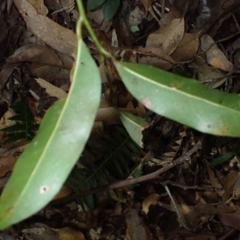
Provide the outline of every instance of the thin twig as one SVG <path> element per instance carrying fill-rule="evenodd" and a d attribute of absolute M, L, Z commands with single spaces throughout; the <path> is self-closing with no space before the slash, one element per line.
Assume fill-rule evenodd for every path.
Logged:
<path fill-rule="evenodd" d="M 160 181 L 160 184 L 165 185 L 171 185 L 175 187 L 182 188 L 184 190 L 194 190 L 209 191 L 220 191 L 224 189 L 222 188 L 218 188 L 207 186 L 202 187 L 201 185 L 201 187 L 196 185 L 192 186 L 187 186 L 175 183 L 176 182 L 168 181 L 163 181 L 165 182 Z"/>
<path fill-rule="evenodd" d="M 51 205 L 55 205 L 60 204 L 83 197 L 84 196 L 97 193 L 103 191 L 124 187 L 142 182 L 151 180 L 156 178 L 161 174 L 176 166 L 181 164 L 195 152 L 200 149 L 201 149 L 201 142 L 198 142 L 192 149 L 185 154 L 169 164 L 154 172 L 140 177 L 131 179 L 127 179 L 110 184 L 103 185 L 96 188 L 76 193 L 66 197 L 59 199 L 51 201 Z"/>
<path fill-rule="evenodd" d="M 151 154 L 153 150 L 156 146 L 162 136 L 162 135 L 161 133 L 155 142 L 154 142 L 150 149 L 141 160 L 139 163 L 129 175 L 130 176 L 132 176 L 136 171 L 140 169 L 140 168 L 147 159 L 150 154 Z"/>
<path fill-rule="evenodd" d="M 170 191 L 170 190 L 167 185 L 163 186 L 165 187 L 165 189 L 169 196 L 174 207 L 176 213 L 178 217 L 180 224 L 185 228 L 190 231 L 195 231 L 195 229 L 193 229 L 189 228 L 185 219 L 181 211 L 178 207 L 175 200 Z"/>

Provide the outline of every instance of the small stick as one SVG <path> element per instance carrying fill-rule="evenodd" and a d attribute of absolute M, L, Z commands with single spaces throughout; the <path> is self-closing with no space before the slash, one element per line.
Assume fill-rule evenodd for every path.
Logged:
<path fill-rule="evenodd" d="M 151 180 L 156 178 L 161 174 L 176 166 L 181 164 L 182 163 L 195 152 L 200 149 L 201 149 L 201 142 L 198 142 L 194 147 L 185 154 L 174 161 L 154 172 L 140 177 L 131 179 L 127 179 L 115 182 L 115 183 L 103 185 L 96 188 L 76 193 L 59 199 L 54 200 L 49 204 L 54 205 L 61 204 L 81 197 L 99 192 L 111 189 L 119 188 L 135 184 L 146 181 Z"/>
<path fill-rule="evenodd" d="M 172 195 L 167 185 L 163 186 L 165 187 L 165 189 L 169 196 L 174 207 L 176 213 L 179 219 L 180 224 L 185 228 L 190 231 L 194 231 L 197 229 L 192 229 L 188 227 L 187 223 L 181 211 L 178 207 L 175 201 L 175 200 Z"/>
<path fill-rule="evenodd" d="M 171 185 L 175 187 L 182 188 L 184 190 L 193 190 L 208 191 L 220 191 L 224 189 L 222 188 L 218 188 L 207 186 L 201 186 L 201 187 L 196 185 L 192 186 L 187 186 L 179 184 L 176 183 L 168 180 L 166 181 L 161 182 L 163 181 L 158 182 L 164 186 L 165 185 Z"/>

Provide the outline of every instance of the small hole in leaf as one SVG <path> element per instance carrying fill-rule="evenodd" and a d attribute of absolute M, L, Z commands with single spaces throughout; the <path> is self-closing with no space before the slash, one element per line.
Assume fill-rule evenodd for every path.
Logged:
<path fill-rule="evenodd" d="M 47 186 L 41 186 L 40 189 L 40 194 L 44 194 L 48 192 L 49 191 L 49 187 Z"/>

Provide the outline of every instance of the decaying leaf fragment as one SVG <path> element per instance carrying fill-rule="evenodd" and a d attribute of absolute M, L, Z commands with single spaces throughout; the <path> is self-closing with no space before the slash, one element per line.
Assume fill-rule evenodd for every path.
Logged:
<path fill-rule="evenodd" d="M 146 197 L 142 203 L 142 211 L 147 215 L 149 211 L 150 206 L 155 205 L 157 204 L 160 198 L 160 195 L 156 193 L 152 193 L 154 194 L 150 194 L 147 198 Z"/>
<path fill-rule="evenodd" d="M 25 21 L 27 25 L 35 35 L 41 39 L 47 44 L 58 51 L 67 55 L 71 56 L 74 49 L 77 44 L 76 36 L 74 32 L 61 26 L 55 22 L 50 19 L 46 16 L 38 14 L 34 6 L 30 4 L 27 0 L 14 0 L 14 2 Z"/>
<path fill-rule="evenodd" d="M 195 70 L 195 77 L 203 84 L 212 88 L 216 88 L 222 85 L 227 79 L 224 75 L 220 70 L 213 66 L 209 66 L 200 56 L 197 56 L 191 64 L 188 65 L 191 67 Z"/>

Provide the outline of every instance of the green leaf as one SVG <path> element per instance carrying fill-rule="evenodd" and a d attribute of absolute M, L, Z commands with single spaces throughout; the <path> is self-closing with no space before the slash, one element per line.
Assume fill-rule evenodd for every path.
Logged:
<path fill-rule="evenodd" d="M 66 100 L 59 101 L 53 105 L 45 115 L 43 119 L 38 133 L 20 157 L 15 166 L 11 177 L 3 191 L 0 201 L 0 229 L 3 229 L 28 217 L 35 213 L 44 207 L 57 193 L 66 179 L 81 153 L 89 136 L 99 104 L 101 91 L 100 76 L 96 65 L 82 40 L 78 40 L 78 44 L 77 55 L 75 63 L 76 67 L 73 73 L 71 89 Z"/>
<path fill-rule="evenodd" d="M 134 171 L 133 176 L 135 178 L 142 176 L 143 171 L 142 170 L 142 165 Z"/>
<path fill-rule="evenodd" d="M 210 163 L 210 167 L 213 167 L 225 162 L 229 160 L 234 156 L 237 154 L 234 152 L 229 152 L 224 155 L 215 159 Z"/>
<path fill-rule="evenodd" d="M 5 132 L 11 132 L 22 131 L 26 130 L 26 124 L 16 124 L 2 129 L 0 131 Z"/>
<path fill-rule="evenodd" d="M 107 0 L 102 6 L 103 13 L 106 20 L 111 20 L 113 18 L 117 11 L 120 5 L 120 0 Z"/>
<path fill-rule="evenodd" d="M 168 72 L 149 66 L 141 64 L 131 63 L 115 62 L 118 71 L 124 83 L 133 96 L 140 101 L 143 105 L 157 113 L 171 119 L 196 129 L 202 132 L 212 134 L 224 136 L 231 136 L 235 137 L 240 136 L 240 96 L 235 94 L 230 94 L 206 87 L 195 80 L 178 76 Z"/>
<path fill-rule="evenodd" d="M 14 125 L 1 129 L 0 130 L 1 131 L 10 133 L 5 141 L 3 142 L 4 144 L 13 142 L 22 139 L 24 139 L 28 141 L 31 141 L 35 135 L 35 132 L 38 128 L 38 124 L 35 123 L 34 117 L 28 105 L 27 105 L 22 101 L 18 101 L 20 102 L 17 102 L 13 105 L 10 107 L 15 111 L 17 115 L 15 115 L 9 118 L 9 120 L 16 121 L 17 121 Z"/>
<path fill-rule="evenodd" d="M 19 101 L 17 102 L 13 105 L 10 107 L 16 112 L 18 112 L 27 119 L 29 119 L 29 121 L 34 121 L 34 117 L 28 105 L 26 105 L 23 101 Z"/>
<path fill-rule="evenodd" d="M 14 121 L 25 121 L 26 119 L 24 115 L 17 115 L 13 116 L 7 119 Z"/>
<path fill-rule="evenodd" d="M 142 131 L 148 126 L 148 122 L 147 122 L 143 119 L 130 113 L 122 111 L 118 111 L 120 112 L 120 118 L 123 124 L 131 138 L 141 147 L 143 147 L 142 138 L 143 136 Z"/>
<path fill-rule="evenodd" d="M 106 0 L 88 0 L 87 5 L 87 10 L 93 10 L 101 6 Z"/>
<path fill-rule="evenodd" d="M 32 140 L 35 134 L 32 132 L 28 132 L 27 134 L 24 130 L 24 132 L 18 132 L 13 135 L 10 135 L 4 142 L 3 140 L 3 144 L 11 143 L 15 142 L 19 140 L 23 140 L 24 139 L 28 141 Z"/>

